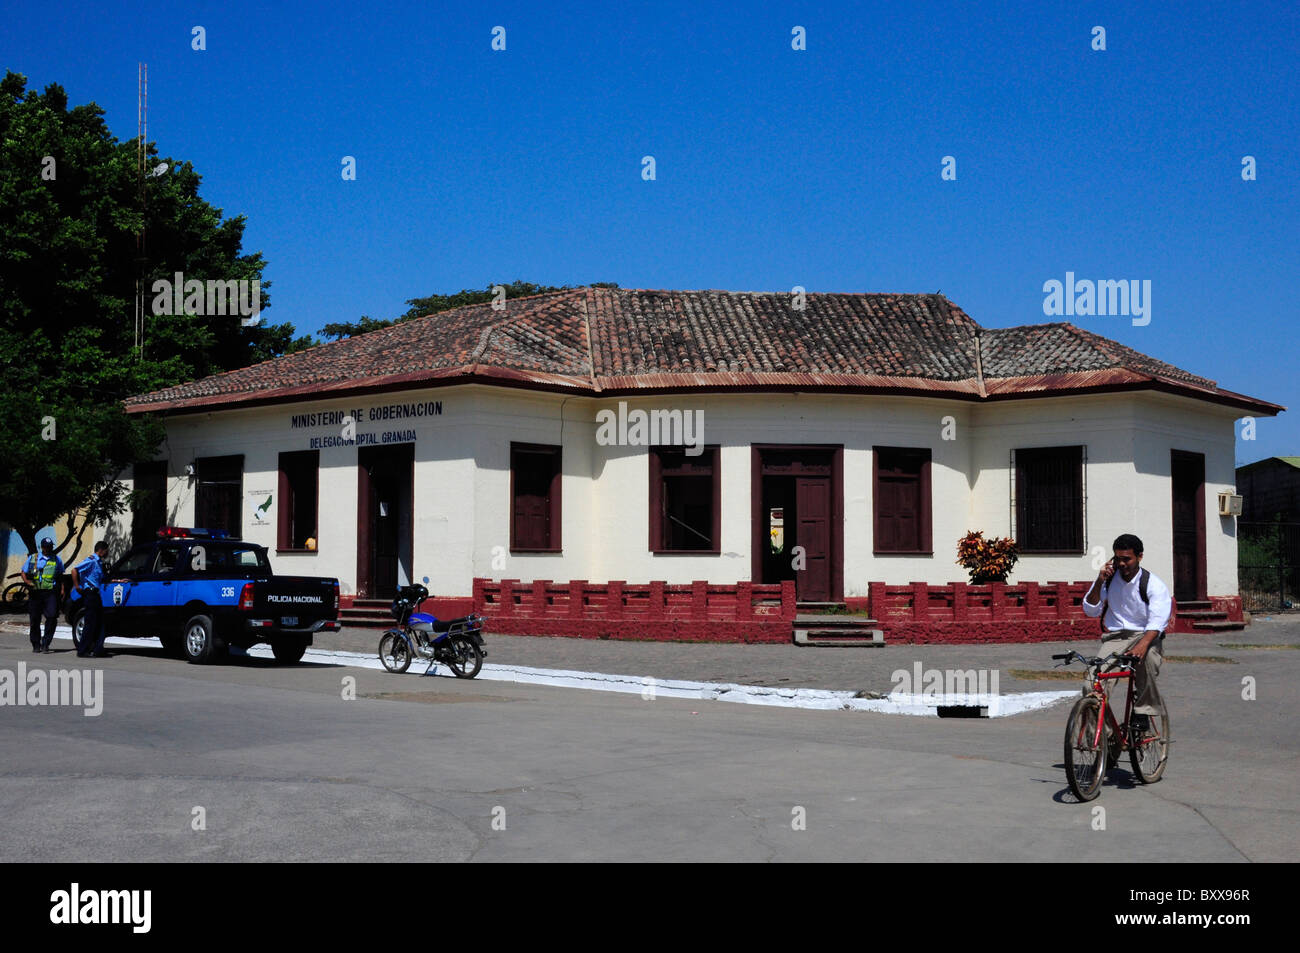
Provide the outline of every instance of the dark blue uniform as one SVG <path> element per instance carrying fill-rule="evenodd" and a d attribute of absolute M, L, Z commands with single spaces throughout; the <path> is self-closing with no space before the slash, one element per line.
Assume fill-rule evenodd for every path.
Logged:
<path fill-rule="evenodd" d="M 58 605 L 58 577 L 63 571 L 63 565 L 58 556 L 39 553 L 30 556 L 22 569 L 32 583 L 28 602 L 30 627 L 29 637 L 34 652 L 48 652 L 57 625 Z M 44 617 L 44 631 L 42 639 L 41 624 Z"/>
<path fill-rule="evenodd" d="M 79 657 L 103 653 L 104 633 L 104 624 L 102 607 L 101 588 L 105 575 L 105 568 L 98 554 L 92 554 L 75 567 L 80 585 L 80 590 L 85 603 L 85 618 L 81 643 L 77 653 Z"/>

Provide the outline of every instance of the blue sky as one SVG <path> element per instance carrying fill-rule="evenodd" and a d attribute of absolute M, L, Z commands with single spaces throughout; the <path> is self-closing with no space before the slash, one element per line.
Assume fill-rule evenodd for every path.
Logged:
<path fill-rule="evenodd" d="M 518 279 L 553 285 L 613 281 L 627 287 L 944 293 L 986 327 L 1067 320 L 1240 391 L 1297 409 L 1258 424 L 1255 442 L 1238 441 L 1237 462 L 1300 452 L 1296 280 L 1300 274 L 1297 89 L 1300 13 L 1289 3 L 1186 3 L 1160 12 L 1129 3 L 840 3 L 806 4 L 580 3 L 372 3 L 135 5 L 55 2 L 6 6 L 0 65 L 27 75 L 31 86 L 60 82 L 74 103 L 99 102 L 119 139 L 136 135 L 136 62 L 149 63 L 149 133 L 162 154 L 190 159 L 204 178 L 203 197 L 228 213 L 248 216 L 245 250 L 265 253 L 272 305 L 265 318 L 315 332 L 324 322 L 399 315 L 407 298 Z M 1045 317 L 1043 283 L 1071 271 L 1080 278 L 1151 280 L 1151 324 L 1140 328 L 1124 316 Z M 941 180 L 941 158 L 956 157 L 956 181 Z M 342 156 L 356 157 L 356 181 L 341 179 Z M 506 51 L 491 50 L 492 27 L 506 27 Z M 1256 157 L 1258 179 L 1242 181 L 1244 155 Z M 656 158 L 656 181 L 641 179 L 642 156 Z M 790 48 L 795 25 L 806 28 L 806 51 Z M 1106 51 L 1091 49 L 1095 25 L 1106 28 Z M 207 50 L 192 50 L 192 27 L 204 27 Z"/>

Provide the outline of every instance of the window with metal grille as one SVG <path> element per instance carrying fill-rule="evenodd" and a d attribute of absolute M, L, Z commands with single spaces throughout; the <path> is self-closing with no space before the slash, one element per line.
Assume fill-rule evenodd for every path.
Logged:
<path fill-rule="evenodd" d="M 195 463 L 195 526 L 210 530 L 223 530 L 235 539 L 242 536 L 241 520 L 241 506 L 243 463 L 242 454 L 222 457 L 196 458 Z"/>
<path fill-rule="evenodd" d="M 167 461 L 140 462 L 134 465 L 132 508 L 132 543 L 139 544 L 153 540 L 157 530 L 168 523 L 166 505 Z"/>
<path fill-rule="evenodd" d="M 1012 452 L 1013 488 L 1013 536 L 1021 553 L 1080 553 L 1085 550 L 1084 515 L 1084 475 L 1086 456 L 1084 446 L 1019 449 Z"/>

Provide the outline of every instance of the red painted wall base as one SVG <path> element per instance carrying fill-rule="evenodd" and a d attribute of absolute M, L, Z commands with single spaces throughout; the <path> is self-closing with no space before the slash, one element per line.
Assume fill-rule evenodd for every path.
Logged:
<path fill-rule="evenodd" d="M 881 624 L 886 644 L 972 644 L 1027 643 L 1084 640 L 1097 641 L 1101 632 L 1098 623 L 1093 619 L 1034 621 L 1015 620 L 996 622 L 896 622 Z"/>
<path fill-rule="evenodd" d="M 580 620 L 511 618 L 488 617 L 487 633 L 552 637 L 569 637 L 589 639 L 715 643 L 752 643 L 787 644 L 792 641 L 793 632 L 789 621 L 765 622 L 743 622 L 679 620 L 647 621 Z"/>
<path fill-rule="evenodd" d="M 730 586 L 699 581 L 688 586 L 669 586 L 662 581 L 647 584 L 532 581 L 474 579 L 474 596 L 431 598 L 424 608 L 443 619 L 475 612 L 488 616 L 487 633 L 617 640 L 787 644 L 792 641 L 795 606 L 792 583 L 761 588 L 745 581 Z M 1090 582 L 975 586 L 955 582 L 944 586 L 871 584 L 872 597 L 846 597 L 848 610 L 872 613 L 888 644 L 985 644 L 1099 640 L 1101 622 L 1083 615 L 1081 602 Z M 1240 596 L 1210 597 L 1212 608 L 1236 622 L 1242 619 Z M 1170 632 L 1199 632 L 1176 614 Z"/>

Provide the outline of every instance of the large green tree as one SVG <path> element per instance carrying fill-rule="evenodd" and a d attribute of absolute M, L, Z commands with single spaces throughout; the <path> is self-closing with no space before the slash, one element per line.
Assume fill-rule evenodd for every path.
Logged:
<path fill-rule="evenodd" d="M 36 531 L 47 525 L 60 525 L 60 550 L 83 533 L 87 524 L 121 511 L 129 501 L 116 477 L 130 463 L 151 458 L 164 436 L 157 422 L 124 413 L 123 398 L 271 357 L 307 343 L 287 325 L 243 325 L 238 315 L 153 314 L 152 281 L 181 272 L 187 280 L 260 280 L 265 263 L 260 253 L 242 253 L 243 216 L 229 218 L 198 196 L 200 178 L 189 162 L 159 156 L 151 142 L 141 175 L 136 140 L 117 141 L 103 121 L 103 110 L 93 103 L 69 109 L 65 91 L 55 84 L 29 92 L 25 77 L 9 71 L 0 83 L 0 355 L 7 412 L 0 416 L 0 445 L 5 448 L 0 473 L 0 515 L 34 551 Z M 138 287 L 145 289 L 142 347 L 138 345 L 135 317 Z M 261 308 L 269 307 L 268 282 L 262 282 Z"/>

